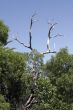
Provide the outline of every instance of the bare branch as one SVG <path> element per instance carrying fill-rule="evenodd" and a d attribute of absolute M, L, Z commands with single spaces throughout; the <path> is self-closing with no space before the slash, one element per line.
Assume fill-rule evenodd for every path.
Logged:
<path fill-rule="evenodd" d="M 25 105 L 26 106 L 31 102 L 32 98 L 33 95 L 31 94 L 28 99 Z"/>
<path fill-rule="evenodd" d="M 7 42 L 7 44 L 13 42 L 12 40 L 11 40 Z"/>
<path fill-rule="evenodd" d="M 31 29 L 29 32 L 29 47 L 32 48 L 32 40 Z"/>
<path fill-rule="evenodd" d="M 38 21 L 33 19 L 35 18 L 34 17 L 36 16 L 36 13 L 35 13 L 31 16 L 30 23 L 30 31 L 32 27 L 32 26 L 35 21 Z"/>
<path fill-rule="evenodd" d="M 16 41 L 25 47 L 30 49 L 31 50 L 33 49 L 31 47 L 26 45 L 22 42 L 16 38 L 15 39 Z"/>
<path fill-rule="evenodd" d="M 47 51 L 42 53 L 42 54 L 55 53 L 57 52 L 55 51 L 51 51 L 50 46 L 50 42 L 51 38 L 53 38 L 58 37 L 63 35 L 58 34 L 52 37 L 51 34 L 54 27 L 57 23 L 51 24 L 53 23 L 47 23 L 51 25 L 49 29 L 47 42 Z"/>
<path fill-rule="evenodd" d="M 32 106 L 32 104 L 34 104 L 38 102 L 35 100 L 35 96 L 34 98 L 32 94 L 31 94 L 28 99 L 25 105 L 24 106 L 25 110 L 26 109 Z"/>
<path fill-rule="evenodd" d="M 32 106 L 32 104 L 34 104 L 38 101 L 35 100 L 35 96 L 27 106 L 24 107 L 27 108 L 28 108 Z"/>
<path fill-rule="evenodd" d="M 26 45 L 17 38 L 13 39 L 15 40 L 19 43 L 25 47 L 31 49 L 29 50 L 33 50 L 32 45 L 32 37 L 31 32 L 32 26 L 35 21 L 36 21 L 38 20 L 34 20 L 34 15 L 35 17 L 36 13 L 34 13 L 31 18 L 30 22 L 29 35 L 29 45 Z"/>
<path fill-rule="evenodd" d="M 48 36 L 47 45 L 47 49 L 50 54 L 51 49 L 50 48 L 50 40 L 52 37 L 51 38 L 51 33 L 53 29 L 53 28 L 57 23 L 52 24 L 48 23 L 49 24 L 52 26 L 49 28 Z M 47 54 L 47 53 L 46 52 L 46 54 Z"/>
<path fill-rule="evenodd" d="M 32 26 L 35 21 L 36 21 L 38 20 L 34 20 L 34 15 L 35 17 L 36 13 L 34 13 L 31 18 L 30 24 L 29 37 L 29 47 L 32 48 L 32 37 L 31 32 Z"/>
<path fill-rule="evenodd" d="M 9 41 L 7 41 L 6 45 L 8 45 L 10 43 L 14 41 L 11 40 Z"/>
<path fill-rule="evenodd" d="M 53 38 L 62 36 L 64 35 L 58 34 L 52 37 L 50 38 Z"/>
<path fill-rule="evenodd" d="M 56 51 L 48 51 L 41 53 L 42 55 L 50 53 L 56 53 Z"/>
<path fill-rule="evenodd" d="M 48 38 L 50 39 L 51 37 L 52 39 L 51 34 L 53 27 L 58 23 L 54 23 L 53 25 L 52 23 L 48 33 Z M 49 24 L 49 23 L 48 22 L 48 24 Z"/>

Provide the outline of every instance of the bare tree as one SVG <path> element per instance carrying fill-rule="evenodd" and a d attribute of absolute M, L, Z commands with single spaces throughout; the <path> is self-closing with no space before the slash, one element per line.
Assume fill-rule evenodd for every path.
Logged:
<path fill-rule="evenodd" d="M 50 53 L 56 53 L 55 49 L 53 52 L 50 47 L 50 43 L 52 38 L 55 38 L 59 36 L 63 36 L 59 34 L 58 34 L 52 37 L 52 35 L 51 35 L 54 28 L 54 26 L 58 23 L 52 23 L 54 24 L 49 23 L 47 23 L 51 25 L 48 32 L 47 46 L 47 51 L 41 52 L 39 52 L 39 54 L 43 54 L 42 55 Z M 35 12 L 31 17 L 30 22 L 29 35 L 29 44 L 28 45 L 24 45 L 26 44 L 22 42 L 17 38 L 15 38 L 16 41 L 25 47 L 31 49 L 29 50 L 33 50 L 32 43 L 32 27 L 34 22 L 38 20 L 34 20 L 34 18 L 36 14 Z"/>
<path fill-rule="evenodd" d="M 24 45 L 26 44 L 22 42 L 17 38 L 13 39 L 15 40 L 20 44 L 24 46 L 24 47 L 29 49 L 32 50 L 33 50 L 32 43 L 32 27 L 34 22 L 38 20 L 34 20 L 34 18 L 36 14 L 35 12 L 31 17 L 30 21 L 29 34 L 29 44 L 28 45 Z M 52 35 L 52 32 L 53 28 L 54 30 L 54 26 L 58 23 L 50 24 L 52 23 L 47 23 L 52 25 L 50 27 L 48 33 L 47 47 L 47 51 L 41 53 L 40 51 L 39 54 L 43 54 L 42 55 L 50 53 L 56 53 L 56 51 L 52 51 L 50 47 L 50 43 L 52 38 L 55 38 L 59 36 L 63 36 L 62 35 L 58 34 L 52 37 L 51 33 Z M 31 93 L 27 100 L 25 104 L 22 104 L 22 106 L 23 110 L 26 110 L 32 106 L 32 104 L 37 103 L 36 96 L 35 98 L 32 92 Z M 33 79 L 34 86 L 36 86 L 36 81 L 38 77 L 38 74 L 35 73 L 37 71 L 34 70 L 34 75 L 32 75 Z M 34 93 L 34 90 L 33 91 Z"/>

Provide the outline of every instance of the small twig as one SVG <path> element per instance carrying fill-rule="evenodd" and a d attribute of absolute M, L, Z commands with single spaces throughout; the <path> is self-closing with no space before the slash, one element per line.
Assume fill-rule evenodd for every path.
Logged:
<path fill-rule="evenodd" d="M 63 36 L 63 35 L 58 34 L 52 37 L 50 38 L 53 38 Z"/>

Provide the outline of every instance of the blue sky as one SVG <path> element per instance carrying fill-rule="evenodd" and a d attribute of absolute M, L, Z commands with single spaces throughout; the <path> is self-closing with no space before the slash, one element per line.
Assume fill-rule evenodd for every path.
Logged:
<path fill-rule="evenodd" d="M 44 52 L 42 51 L 46 50 L 46 46 L 48 30 L 48 21 L 55 22 L 59 23 L 55 26 L 55 29 L 52 35 L 54 35 L 58 33 L 62 34 L 64 36 L 52 40 L 51 48 L 53 49 L 53 45 L 55 41 L 56 46 L 56 50 L 59 51 L 59 49 L 67 46 L 69 48 L 69 52 L 72 53 L 73 53 L 73 29 L 73 0 L 0 0 L 0 19 L 4 21 L 9 27 L 10 28 L 9 37 L 9 41 L 17 36 L 19 36 L 19 39 L 27 44 L 29 39 L 29 27 L 31 15 L 36 11 L 37 13 L 36 18 L 39 21 L 33 24 L 32 33 L 32 41 L 33 47 L 37 49 L 39 51 Z M 25 47 L 19 45 L 17 42 L 14 42 L 8 45 L 10 47 L 15 47 L 17 51 L 24 52 L 30 51 L 28 49 L 24 48 Z M 51 56 L 46 54 L 45 59 L 47 59 Z"/>

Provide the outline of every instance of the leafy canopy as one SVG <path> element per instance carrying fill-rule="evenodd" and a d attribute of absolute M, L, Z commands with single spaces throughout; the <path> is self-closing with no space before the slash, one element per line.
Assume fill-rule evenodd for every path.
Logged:
<path fill-rule="evenodd" d="M 0 21 L 0 45 L 6 45 L 7 44 L 8 34 L 9 30 L 8 26 L 5 25 L 3 21 Z"/>

